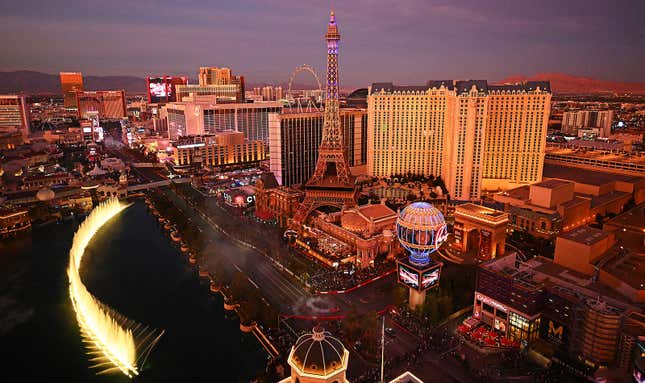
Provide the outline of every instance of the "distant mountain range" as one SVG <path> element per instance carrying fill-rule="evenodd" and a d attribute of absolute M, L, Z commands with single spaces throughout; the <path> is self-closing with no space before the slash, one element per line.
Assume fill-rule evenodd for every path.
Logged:
<path fill-rule="evenodd" d="M 531 76 L 510 76 L 497 83 L 513 83 L 525 81 L 548 80 L 551 84 L 551 88 L 554 93 L 567 94 L 598 93 L 616 93 L 621 94 L 626 93 L 641 94 L 645 94 L 645 82 L 617 82 L 600 80 L 586 77 L 582 77 L 559 73 L 544 73 Z"/>
<path fill-rule="evenodd" d="M 60 79 L 58 74 L 50 74 L 34 71 L 28 71 L 0 71 L 0 94 L 61 94 Z M 146 91 L 146 79 L 134 76 L 83 76 L 84 90 L 119 90 L 123 89 L 130 94 L 144 94 Z M 297 84 L 293 83 L 293 89 L 313 89 L 312 85 Z M 256 86 L 263 86 L 266 84 L 255 84 L 247 82 L 245 88 L 249 90 Z M 189 79 L 189 84 L 194 84 L 198 83 L 198 79 Z M 278 84 L 286 90 L 287 84 Z"/>
<path fill-rule="evenodd" d="M 645 94 L 645 82 L 619 82 L 607 81 L 558 73 L 543 73 L 531 76 L 510 76 L 496 83 L 513 83 L 531 80 L 547 80 L 551 82 L 551 88 L 555 93 L 568 94 L 593 93 L 624 93 Z M 49 74 L 33 71 L 7 71 L 0 73 L 0 94 L 12 93 L 33 94 L 61 94 L 60 83 L 58 74 Z M 116 90 L 123 89 L 128 93 L 133 94 L 137 93 L 141 94 L 145 93 L 146 82 L 145 78 L 130 76 L 84 76 L 84 89 L 89 90 Z M 312 85 L 293 84 L 294 89 L 311 89 Z M 245 89 L 249 90 L 256 86 L 261 86 L 261 84 L 254 84 L 247 82 Z M 192 78 L 188 83 L 197 83 Z M 281 84 L 286 91 L 287 84 Z"/>
<path fill-rule="evenodd" d="M 0 93 L 48 94 L 61 94 L 60 81 L 59 75 L 55 74 L 49 74 L 33 71 L 12 71 L 8 72 L 0 72 Z M 146 80 L 135 76 L 84 76 L 83 81 L 85 90 L 118 90 L 123 89 L 129 93 L 144 93 L 146 86 Z"/>

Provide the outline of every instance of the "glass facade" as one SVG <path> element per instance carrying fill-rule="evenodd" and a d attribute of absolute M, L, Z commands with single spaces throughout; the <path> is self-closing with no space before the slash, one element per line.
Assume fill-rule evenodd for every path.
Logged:
<path fill-rule="evenodd" d="M 270 146 L 272 166 L 272 170 L 281 184 L 287 186 L 305 183 L 313 174 L 318 157 L 318 150 L 321 142 L 324 117 L 322 112 L 314 113 L 284 114 L 279 116 L 279 127 L 277 122 L 270 128 L 273 142 Z M 367 117 L 365 111 L 355 110 L 340 110 L 341 126 L 343 130 L 343 139 L 349 166 L 356 166 L 364 164 L 359 161 L 366 156 L 362 149 L 365 145 L 365 138 L 362 134 L 367 131 Z"/>
<path fill-rule="evenodd" d="M 205 133 L 214 133 L 225 130 L 234 130 L 244 133 L 247 139 L 253 141 L 257 140 L 262 141 L 268 144 L 268 135 L 269 113 L 280 113 L 283 108 L 278 106 L 264 107 L 241 106 L 236 105 L 228 108 L 216 109 L 208 109 L 204 110 L 204 129 Z"/>
<path fill-rule="evenodd" d="M 530 320 L 519 314 L 511 311 L 509 314 L 508 329 L 509 330 L 508 334 L 511 339 L 518 340 L 524 340 L 531 341 L 537 338 L 539 334 L 540 322 L 540 317 Z"/>

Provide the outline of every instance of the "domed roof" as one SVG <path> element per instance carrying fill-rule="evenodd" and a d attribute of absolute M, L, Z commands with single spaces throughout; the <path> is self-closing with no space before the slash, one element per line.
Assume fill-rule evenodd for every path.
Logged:
<path fill-rule="evenodd" d="M 44 187 L 38 191 L 36 195 L 36 198 L 40 201 L 46 202 L 51 200 L 54 199 L 55 195 L 54 191 L 47 187 Z"/>
<path fill-rule="evenodd" d="M 428 229 L 429 228 L 438 228 L 446 223 L 443 214 L 431 204 L 424 202 L 415 202 L 404 208 L 399 214 L 397 224 L 412 228 Z"/>
<path fill-rule="evenodd" d="M 328 376 L 346 368 L 348 353 L 342 343 L 338 339 L 333 337 L 321 327 L 314 327 L 313 333 L 301 336 L 293 347 L 289 360 L 290 364 L 298 369 L 300 372 L 310 374 L 322 376 Z"/>

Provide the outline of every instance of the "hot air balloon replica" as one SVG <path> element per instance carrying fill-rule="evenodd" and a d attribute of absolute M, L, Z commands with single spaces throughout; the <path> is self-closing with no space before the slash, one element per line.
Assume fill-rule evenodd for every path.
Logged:
<path fill-rule="evenodd" d="M 438 286 L 440 276 L 443 263 L 433 261 L 429 255 L 437 250 L 446 239 L 448 234 L 444 217 L 440 211 L 431 204 L 424 202 L 415 202 L 399 211 L 396 224 L 397 237 L 402 246 L 408 251 L 408 257 L 397 261 L 398 281 L 409 289 L 409 306 L 414 308 L 423 303 L 428 289 Z"/>

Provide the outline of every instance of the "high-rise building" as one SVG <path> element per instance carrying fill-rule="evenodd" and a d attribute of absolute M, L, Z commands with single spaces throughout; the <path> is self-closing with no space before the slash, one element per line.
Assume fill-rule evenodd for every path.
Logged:
<path fill-rule="evenodd" d="M 188 84 L 184 85 L 179 85 L 176 87 L 177 95 L 177 101 L 183 101 L 185 97 L 198 96 L 215 96 L 217 103 L 236 103 L 243 102 L 244 98 L 240 95 L 238 86 L 233 84 L 221 85 L 205 85 Z"/>
<path fill-rule="evenodd" d="M 236 89 L 235 94 L 235 102 L 244 102 L 245 86 L 244 76 L 234 76 L 230 68 L 200 67 L 199 78 L 199 86 L 213 90 L 218 88 L 220 86 L 226 86 L 235 85 Z M 176 100 L 181 101 L 181 97 Z M 199 93 L 204 95 L 207 93 Z"/>
<path fill-rule="evenodd" d="M 7 133 L 11 134 L 16 133 L 20 133 L 23 142 L 26 141 L 30 131 L 30 117 L 29 108 L 26 101 L 26 97 L 15 95 L 0 95 L 0 133 Z"/>
<path fill-rule="evenodd" d="M 319 147 L 322 137 L 324 118 L 324 112 L 313 112 L 309 113 L 293 113 L 269 114 L 269 150 L 271 154 L 270 168 L 279 184 L 287 186 L 304 183 L 313 175 L 319 152 Z M 353 167 L 365 165 L 367 156 L 366 150 L 367 112 L 363 109 L 340 109 L 340 122 L 343 133 L 344 146 L 349 166 Z"/>
<path fill-rule="evenodd" d="M 82 119 L 89 119 L 89 115 L 94 114 L 90 112 L 98 112 L 99 119 L 119 119 L 127 117 L 125 90 L 115 90 L 113 91 L 85 91 L 76 93 L 76 97 L 78 108 L 78 117 Z"/>
<path fill-rule="evenodd" d="M 258 163 L 266 159 L 266 152 L 264 143 L 260 141 L 251 141 L 245 140 L 244 134 L 240 132 L 228 131 L 208 135 L 181 137 L 173 148 L 173 155 L 175 164 L 182 166 L 183 165 L 220 167 L 241 166 Z"/>
<path fill-rule="evenodd" d="M 482 188 L 495 190 L 513 185 L 539 181 L 541 177 L 551 94 L 549 84 L 544 82 L 530 82 L 514 85 L 490 85 L 485 81 L 463 81 L 441 80 L 431 81 L 422 86 L 396 86 L 391 83 L 375 83 L 370 87 L 368 101 L 367 161 L 369 174 L 378 177 L 388 177 L 410 173 L 422 175 L 441 176 L 452 198 L 460 200 L 479 199 Z"/>
<path fill-rule="evenodd" d="M 261 94 L 263 98 L 264 101 L 277 101 L 283 98 L 283 92 L 282 87 L 278 86 L 279 87 L 270 86 L 266 86 L 262 88 L 261 89 Z"/>
<path fill-rule="evenodd" d="M 579 129 L 586 128 L 599 128 L 599 133 L 600 137 L 609 137 L 614 116 L 614 110 L 581 110 L 579 111 L 568 111 L 563 113 L 561 132 L 572 135 L 577 135 Z"/>
<path fill-rule="evenodd" d="M 83 91 L 83 80 L 82 73 L 78 72 L 60 72 L 61 89 L 63 94 L 64 100 L 64 108 L 77 108 L 76 92 L 80 92 Z"/>
<path fill-rule="evenodd" d="M 269 141 L 268 136 L 269 113 L 281 113 L 283 104 L 276 102 L 242 103 L 218 104 L 214 97 L 186 97 L 182 102 L 167 103 L 161 110 L 160 118 L 164 120 L 168 130 L 169 138 L 174 139 L 180 136 L 210 134 L 220 131 L 232 130 L 244 133 L 245 137 L 252 141 L 263 141 L 267 146 Z"/>
<path fill-rule="evenodd" d="M 230 68 L 205 67 L 200 67 L 199 78 L 199 85 L 205 86 L 208 85 L 222 85 L 231 84 L 232 77 L 232 73 Z"/>

